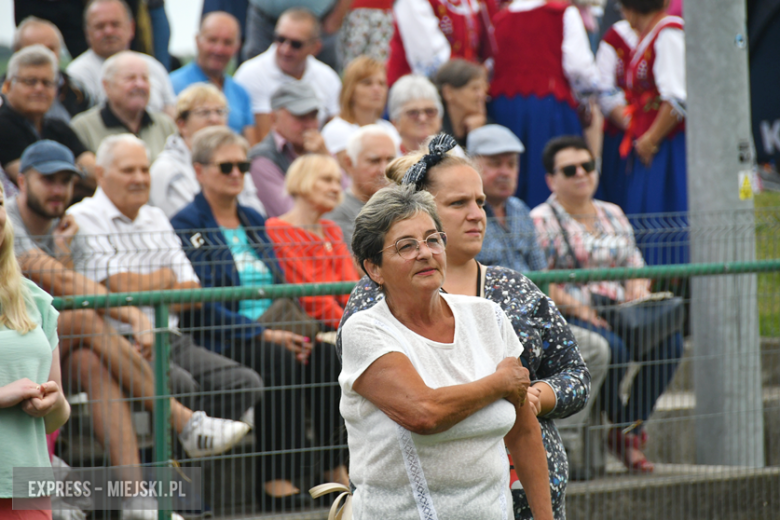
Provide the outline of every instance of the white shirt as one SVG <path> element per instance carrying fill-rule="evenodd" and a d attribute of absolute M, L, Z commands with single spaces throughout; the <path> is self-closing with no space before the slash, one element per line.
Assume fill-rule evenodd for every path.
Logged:
<path fill-rule="evenodd" d="M 250 96 L 252 104 L 252 110 L 254 114 L 268 114 L 272 112 L 271 103 L 271 98 L 274 92 L 283 84 L 299 80 L 282 72 L 276 63 L 275 54 L 277 45 L 273 44 L 267 51 L 245 62 L 239 67 L 234 76 L 234 80 L 246 89 Z M 317 94 L 320 104 L 319 116 L 321 128 L 328 119 L 339 115 L 340 109 L 339 97 L 341 90 L 341 80 L 334 70 L 312 56 L 307 56 L 306 68 L 301 80 L 309 83 L 314 89 Z"/>
<path fill-rule="evenodd" d="M 175 274 L 178 282 L 200 282 L 181 246 L 181 242 L 162 210 L 144 204 L 134 221 L 122 214 L 101 188 L 98 188 L 93 197 L 86 198 L 69 208 L 67 213 L 74 217 L 79 227 L 75 240 L 80 240 L 82 255 L 73 258 L 74 270 L 97 282 L 102 282 L 111 276 L 127 272 L 146 275 L 165 267 L 170 268 Z M 133 333 L 130 325 L 110 319 L 112 326 L 122 334 Z M 154 325 L 154 309 L 150 307 L 140 307 Z M 168 327 L 175 329 L 178 324 L 178 316 L 170 314 Z"/>
<path fill-rule="evenodd" d="M 168 219 L 172 218 L 177 213 L 185 206 L 190 203 L 201 190 L 192 162 L 191 152 L 182 138 L 179 134 L 173 134 L 167 138 L 165 148 L 150 167 L 151 183 L 149 205 L 162 209 Z M 244 175 L 244 188 L 237 198 L 239 205 L 251 207 L 264 216 L 266 215 L 264 206 L 259 200 L 256 187 L 250 175 Z"/>
<path fill-rule="evenodd" d="M 360 127 L 358 124 L 350 123 L 339 117 L 335 117 L 325 125 L 322 131 L 322 136 L 328 149 L 331 154 L 336 154 L 342 151 L 346 150 L 349 139 Z M 394 126 L 390 122 L 383 119 L 379 119 L 374 123 L 380 126 L 388 132 L 395 145 L 397 154 L 400 155 L 401 138 Z"/>
<path fill-rule="evenodd" d="M 597 90 L 599 77 L 594 58 L 583 20 L 576 6 L 570 6 L 565 9 L 563 18 L 562 67 L 574 93 L 579 97 L 587 96 Z M 507 8 L 512 12 L 523 12 L 539 8 L 546 4 L 546 0 L 514 0 Z"/>
<path fill-rule="evenodd" d="M 107 98 L 102 84 L 101 71 L 105 60 L 89 49 L 79 56 L 68 65 L 67 70 L 68 74 L 80 81 L 94 99 L 101 103 Z M 150 90 L 150 96 L 147 110 L 151 112 L 161 112 L 165 106 L 174 106 L 176 102 L 176 97 L 167 71 L 161 63 L 149 55 L 141 54 L 147 64 L 149 70 Z"/>
<path fill-rule="evenodd" d="M 599 105 L 603 114 L 608 116 L 616 107 L 625 105 L 625 94 L 616 84 L 616 72 L 618 57 L 614 47 L 602 40 L 599 45 L 596 56 L 596 64 L 599 75 Z M 638 36 L 627 21 L 621 20 L 612 26 L 630 48 L 634 50 L 638 41 Z M 624 56 L 625 67 L 629 65 L 628 56 Z"/>
<path fill-rule="evenodd" d="M 388 518 L 396 520 L 419 520 L 418 506 L 425 501 L 439 518 L 450 520 L 501 520 L 513 517 L 508 478 L 508 462 L 503 439 L 515 423 L 515 407 L 504 399 L 496 401 L 442 433 L 427 435 L 414 434 L 401 427 L 369 401 L 353 390 L 353 384 L 375 360 L 391 352 L 397 352 L 407 356 L 427 386 L 433 388 L 469 383 L 494 373 L 498 364 L 506 357 L 519 357 L 523 349 L 506 315 L 497 304 L 483 298 L 444 294 L 443 298 L 452 310 L 455 320 L 454 342 L 449 344 L 437 343 L 414 333 L 394 318 L 384 299 L 369 309 L 356 313 L 345 324 L 342 331 L 343 352 L 342 369 L 339 380 L 342 391 L 340 410 L 346 422 L 350 455 L 350 477 L 356 488 L 353 501 L 353 520 Z"/>

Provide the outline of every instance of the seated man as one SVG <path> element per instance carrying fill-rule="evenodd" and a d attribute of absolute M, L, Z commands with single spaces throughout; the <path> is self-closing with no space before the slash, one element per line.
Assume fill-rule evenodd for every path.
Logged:
<path fill-rule="evenodd" d="M 149 352 L 153 343 L 152 325 L 144 313 L 136 307 L 107 308 L 61 311 L 58 321 L 63 377 L 70 391 L 84 390 L 89 394 L 95 437 L 105 447 L 113 466 L 136 466 L 140 463 L 136 437 L 132 427 L 131 411 L 126 396 L 143 399 L 143 407 L 152 412 L 155 394 L 152 368 L 126 337 L 118 334 L 103 318 L 105 313 L 129 327 L 129 333 L 144 352 Z M 30 146 L 22 156 L 19 196 L 6 202 L 8 216 L 15 229 L 14 249 L 24 274 L 53 295 L 107 294 L 105 287 L 71 270 L 73 256 L 80 256 L 78 241 L 72 240 L 78 229 L 73 217 L 64 213 L 76 177 L 81 174 L 74 164 L 72 153 L 62 145 L 49 140 L 42 140 Z M 249 429 L 244 423 L 212 418 L 201 411 L 196 412 L 171 398 L 172 422 L 187 453 L 193 457 L 219 454 L 231 448 Z M 236 382 L 236 388 L 250 388 L 254 400 L 261 382 L 255 373 L 215 356 L 218 361 Z M 172 365 L 172 380 L 191 380 L 191 375 Z M 126 467 L 124 477 L 129 479 L 140 478 L 140 470 Z M 245 411 L 242 407 L 236 407 L 225 414 L 237 418 Z M 195 392 L 198 388 L 191 385 L 176 390 Z"/>
<path fill-rule="evenodd" d="M 209 13 L 203 18 L 196 39 L 197 55 L 190 63 L 174 71 L 170 75 L 174 90 L 177 96 L 188 87 L 195 83 L 208 82 L 220 89 L 226 98 L 229 109 L 227 124 L 234 131 L 254 143 L 254 119 L 252 114 L 250 97 L 246 90 L 225 72 L 228 66 L 240 47 L 241 40 L 240 27 L 236 18 L 226 12 L 218 11 Z"/>
<path fill-rule="evenodd" d="M 513 196 L 517 183 L 519 172 L 519 156 L 524 150 L 524 146 L 512 132 L 499 125 L 486 125 L 471 131 L 467 140 L 467 152 L 475 161 L 482 176 L 486 200 L 485 209 L 488 219 L 483 247 L 476 259 L 487 265 L 499 265 L 524 273 L 535 270 L 544 270 L 547 266 L 545 257 L 536 240 L 536 232 L 530 216 L 530 210 L 524 202 Z"/>
<path fill-rule="evenodd" d="M 255 121 L 255 140 L 260 141 L 265 138 L 272 126 L 271 113 L 274 108 L 271 101 L 272 95 L 282 85 L 303 80 L 309 83 L 315 92 L 314 98 L 318 103 L 320 128 L 331 118 L 340 113 L 340 104 L 341 80 L 334 70 L 315 58 L 321 46 L 320 33 L 321 29 L 319 20 L 308 10 L 301 8 L 290 8 L 278 18 L 274 37 L 276 42 L 265 52 L 243 63 L 236 72 L 234 79 L 250 93 Z"/>
<path fill-rule="evenodd" d="M 207 83 L 196 83 L 185 89 L 178 97 L 176 123 L 179 131 L 168 138 L 164 149 L 153 163 L 150 170 L 152 180 L 149 204 L 163 210 L 169 219 L 194 199 L 201 189 L 197 179 L 192 160 L 191 148 L 194 135 L 203 128 L 214 126 L 224 126 L 227 119 L 228 106 L 225 96 L 214 85 Z M 257 190 L 250 176 L 244 176 L 244 189 L 238 198 L 240 204 L 253 208 L 263 215 L 266 211 L 258 199 Z"/>
<path fill-rule="evenodd" d="M 198 281 L 186 256 L 181 250 L 178 239 L 161 211 L 146 205 L 149 192 L 149 177 L 148 156 L 143 142 L 130 134 L 107 137 L 98 152 L 96 170 L 99 187 L 95 195 L 71 207 L 68 214 L 78 226 L 78 234 L 74 241 L 79 251 L 71 252 L 74 268 L 78 273 L 114 292 L 162 290 L 199 287 Z M 158 325 L 171 328 L 171 362 L 190 374 L 171 373 L 175 389 L 178 381 L 190 377 L 189 385 L 208 393 L 217 391 L 238 392 L 235 399 L 210 396 L 202 400 L 209 407 L 225 402 L 228 407 L 219 413 L 237 420 L 255 401 L 261 386 L 260 378 L 256 373 L 195 345 L 190 336 L 177 334 L 178 317 L 173 311 L 169 323 Z M 122 335 L 133 334 L 133 326 L 112 316 L 106 321 Z M 247 431 L 229 423 L 221 428 L 226 432 L 235 431 L 233 443 Z M 154 320 L 152 309 L 144 306 L 143 310 L 153 328 Z"/>
<path fill-rule="evenodd" d="M 371 124 L 361 127 L 348 140 L 346 150 L 345 169 L 352 181 L 350 187 L 345 191 L 342 203 L 322 218 L 334 221 L 342 229 L 344 241 L 351 253 L 351 245 L 355 219 L 367 201 L 380 189 L 388 185 L 385 170 L 387 166 L 396 156 L 396 148 L 391 132 L 378 125 Z"/>
<path fill-rule="evenodd" d="M 135 33 L 135 25 L 130 7 L 122 0 L 90 0 L 84 11 L 84 30 L 90 49 L 75 58 L 67 68 L 68 73 L 83 84 L 97 102 L 105 101 L 106 93 L 103 89 L 101 69 L 105 61 L 112 56 L 129 48 Z M 150 112 L 165 112 L 172 117 L 175 97 L 167 71 L 163 65 L 153 57 L 146 54 L 138 54 L 146 63 L 149 71 L 151 95 L 148 108 Z"/>
<path fill-rule="evenodd" d="M 48 117 L 58 118 L 68 123 L 72 117 L 90 108 L 95 102 L 80 82 L 71 77 L 63 70 L 59 70 L 60 83 L 54 103 L 47 113 Z M 28 16 L 19 25 L 14 36 L 14 52 L 36 44 L 41 44 L 50 49 L 58 60 L 61 56 L 63 41 L 63 37 L 56 25 L 49 21 L 33 16 Z"/>
<path fill-rule="evenodd" d="M 0 108 L 0 164 L 10 180 L 15 183 L 18 174 L 20 157 L 27 147 L 40 139 L 50 139 L 65 145 L 73 154 L 78 165 L 86 170 L 91 180 L 94 175 L 94 156 L 71 128 L 63 121 L 45 116 L 53 104 L 57 92 L 58 62 L 54 54 L 42 45 L 33 45 L 16 52 L 9 61 L 6 78 L 3 84 L 4 102 Z M 94 181 L 90 189 L 94 190 Z"/>
<path fill-rule="evenodd" d="M 524 150 L 524 146 L 511 131 L 501 125 L 486 125 L 469 132 L 467 139 L 468 153 L 475 161 L 482 176 L 484 192 L 486 196 L 485 212 L 488 218 L 482 250 L 477 256 L 478 261 L 486 265 L 498 265 L 522 272 L 547 269 L 547 261 L 537 241 L 535 227 L 526 204 L 514 196 L 519 173 L 519 156 Z M 602 384 L 605 379 L 610 358 L 610 352 L 608 342 L 596 333 L 580 327 L 569 325 L 577 341 L 581 354 L 591 374 L 591 397 L 584 409 L 568 418 L 555 420 L 569 457 L 571 477 L 576 480 L 587 478 L 592 474 L 591 468 L 584 467 L 588 459 L 585 428 Z"/>
<path fill-rule="evenodd" d="M 250 174 L 258 191 L 258 196 L 266 210 L 268 217 L 276 217 L 292 209 L 293 203 L 292 199 L 285 191 L 284 186 L 287 169 L 298 156 L 308 153 L 329 154 L 325 142 L 318 129 L 317 117 L 319 106 L 314 89 L 305 81 L 283 84 L 271 97 L 272 117 L 272 129 L 265 139 L 250 150 L 248 157 L 251 162 Z"/>
<path fill-rule="evenodd" d="M 133 51 L 123 51 L 106 60 L 102 69 L 102 81 L 106 96 L 105 103 L 79 115 L 73 119 L 72 126 L 84 144 L 95 153 L 105 137 L 129 132 L 140 138 L 148 147 L 152 162 L 162 150 L 167 138 L 176 131 L 175 123 L 166 114 L 147 111 L 150 98 L 150 85 L 148 65 L 142 55 Z"/>

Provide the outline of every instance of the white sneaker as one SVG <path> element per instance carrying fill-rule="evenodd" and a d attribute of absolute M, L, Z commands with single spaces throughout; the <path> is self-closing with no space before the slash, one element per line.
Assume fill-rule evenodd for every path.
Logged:
<path fill-rule="evenodd" d="M 254 407 L 250 407 L 241 417 L 239 420 L 244 423 L 248 425 L 253 430 L 255 426 L 255 415 Z"/>
<path fill-rule="evenodd" d="M 250 426 L 243 422 L 209 417 L 205 412 L 199 411 L 195 413 L 179 435 L 179 439 L 188 455 L 193 458 L 217 455 L 229 450 L 249 432 Z"/>
<path fill-rule="evenodd" d="M 155 498 L 149 497 L 132 497 L 124 500 L 122 504 L 121 520 L 158 520 L 157 502 Z M 185 520 L 182 516 L 175 512 L 171 512 L 171 520 Z"/>

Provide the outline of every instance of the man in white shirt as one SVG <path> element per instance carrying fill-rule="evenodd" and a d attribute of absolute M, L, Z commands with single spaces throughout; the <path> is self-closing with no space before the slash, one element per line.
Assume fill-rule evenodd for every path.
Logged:
<path fill-rule="evenodd" d="M 252 102 L 252 110 L 255 116 L 255 142 L 262 141 L 271 129 L 271 96 L 282 84 L 304 80 L 311 84 L 315 91 L 320 105 L 319 116 L 320 127 L 340 111 L 339 98 L 341 90 L 341 81 L 335 71 L 314 57 L 321 47 L 320 34 L 320 22 L 311 12 L 300 8 L 292 8 L 284 12 L 276 24 L 275 42 L 267 51 L 241 65 L 234 76 L 236 81 L 248 91 Z"/>
<path fill-rule="evenodd" d="M 76 241 L 79 246 L 79 254 L 73 257 L 74 270 L 86 277 L 105 286 L 111 292 L 160 291 L 201 287 L 173 229 L 161 210 L 147 205 L 150 182 L 148 153 L 143 142 L 129 133 L 106 138 L 98 151 L 97 167 L 98 189 L 93 197 L 85 199 L 68 210 L 78 226 Z M 194 396 L 196 401 L 202 401 L 205 409 L 220 405 L 222 414 L 236 418 L 249 409 L 257 398 L 262 383 L 256 372 L 194 344 L 191 336 L 177 332 L 178 310 L 184 310 L 188 305 L 171 305 L 172 312 L 167 324 L 156 324 L 170 330 L 172 379 L 175 392 Z M 221 435 L 229 435 L 231 442 L 228 448 L 246 434 L 249 428 L 240 428 L 236 422 L 222 421 L 219 431 Z M 108 318 L 108 322 L 121 334 L 133 333 L 127 324 Z M 227 391 L 231 397 L 226 400 L 224 395 L 197 396 L 200 391 Z M 152 307 L 140 307 L 154 327 L 154 313 Z M 202 414 L 199 420 L 213 420 Z M 180 374 L 179 367 L 190 374 Z"/>
<path fill-rule="evenodd" d="M 101 75 L 101 67 L 106 59 L 121 51 L 128 49 L 134 36 L 135 26 L 130 8 L 123 0 L 91 0 L 85 9 L 85 33 L 90 49 L 73 60 L 66 69 L 69 74 L 80 82 L 98 102 L 105 100 L 106 96 L 102 86 Z M 142 54 L 148 66 L 151 86 L 151 94 L 148 108 L 150 112 L 164 111 L 173 118 L 175 100 L 175 95 L 167 71 L 163 65 L 151 56 Z"/>

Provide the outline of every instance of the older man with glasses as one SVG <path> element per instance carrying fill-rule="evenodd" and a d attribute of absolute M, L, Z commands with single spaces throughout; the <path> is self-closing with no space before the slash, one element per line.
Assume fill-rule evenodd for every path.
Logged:
<path fill-rule="evenodd" d="M 93 178 L 95 158 L 73 130 L 63 121 L 45 116 L 54 102 L 59 83 L 58 68 L 58 61 L 53 52 L 42 45 L 36 44 L 25 48 L 14 54 L 9 62 L 6 78 L 2 88 L 4 102 L 0 108 L 0 164 L 10 180 L 15 183 L 18 175 L 21 155 L 28 146 L 41 139 L 50 139 L 66 146 L 74 155 L 77 165 L 86 171 L 89 176 L 85 185 L 90 184 L 93 191 L 95 186 Z"/>
<path fill-rule="evenodd" d="M 270 130 L 272 109 L 270 101 L 272 95 L 283 84 L 306 81 L 314 88 L 319 105 L 319 127 L 323 126 L 325 122 L 339 113 L 340 105 L 341 80 L 334 70 L 314 57 L 322 46 L 320 37 L 321 29 L 319 20 L 308 10 L 301 8 L 291 8 L 284 12 L 277 22 L 274 37 L 274 44 L 266 51 L 241 65 L 235 75 L 235 80 L 249 92 L 252 102 L 252 110 L 255 116 L 255 141 L 262 141 Z"/>

